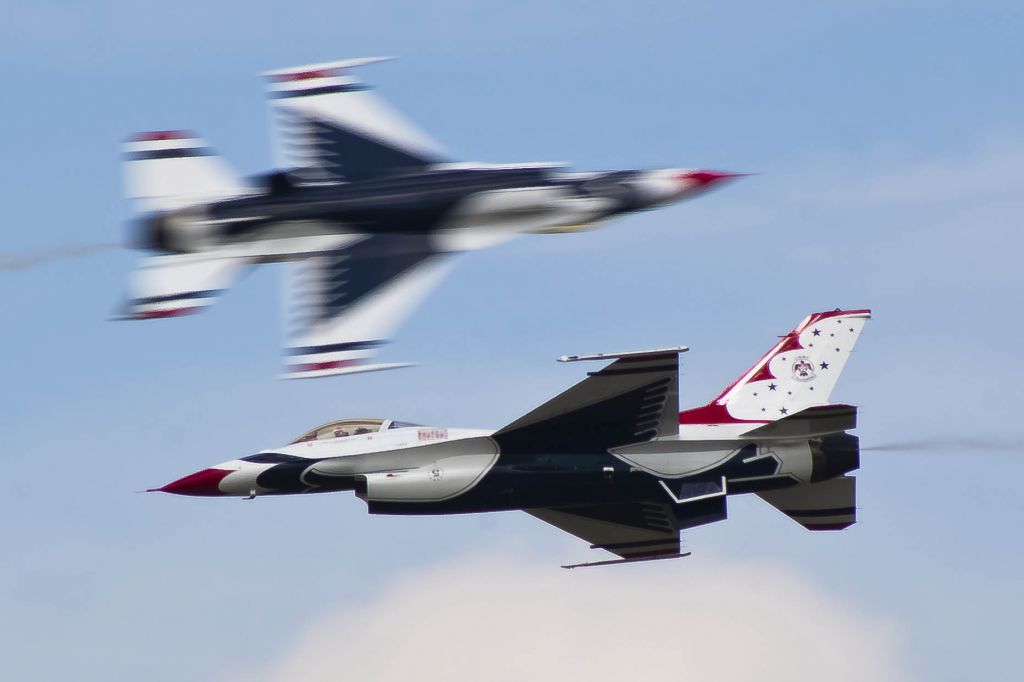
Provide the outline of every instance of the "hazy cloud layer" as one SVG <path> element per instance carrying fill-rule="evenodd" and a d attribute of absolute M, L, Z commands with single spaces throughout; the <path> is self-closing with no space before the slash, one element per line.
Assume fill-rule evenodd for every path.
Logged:
<path fill-rule="evenodd" d="M 711 679 L 725 681 L 817 679 L 886 681 L 909 679 L 902 658 L 899 630 L 891 620 L 865 612 L 824 591 L 784 565 L 759 562 L 729 562 L 705 557 L 655 565 L 562 571 L 551 561 L 524 560 L 507 551 L 413 572 L 382 590 L 379 597 L 354 608 L 343 608 L 321 619 L 298 638 L 265 677 L 264 681 L 359 679 L 363 680 L 414 679 L 424 682 L 459 679 L 524 680 L 640 679 L 645 680 Z"/>

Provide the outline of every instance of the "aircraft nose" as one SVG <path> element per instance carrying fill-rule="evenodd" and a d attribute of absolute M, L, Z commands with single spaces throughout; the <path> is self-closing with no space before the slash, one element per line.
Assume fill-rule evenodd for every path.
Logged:
<path fill-rule="evenodd" d="M 683 172 L 677 175 L 677 180 L 685 184 L 685 189 L 704 189 L 728 180 L 746 176 L 749 174 L 724 171 L 706 170 L 703 169 Z"/>
<path fill-rule="evenodd" d="M 228 494 L 221 490 L 219 484 L 232 470 L 225 469 L 207 468 L 173 481 L 161 487 L 150 489 L 149 492 L 163 492 L 180 495 L 201 496 L 218 496 Z"/>

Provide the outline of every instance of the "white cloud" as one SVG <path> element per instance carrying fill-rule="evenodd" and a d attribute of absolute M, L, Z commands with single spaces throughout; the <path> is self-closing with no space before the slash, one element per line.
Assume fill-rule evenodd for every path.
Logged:
<path fill-rule="evenodd" d="M 376 598 L 323 617 L 298 638 L 264 676 L 265 682 L 351 679 L 368 680 L 414 679 L 421 682 L 458 679 L 527 680 L 635 679 L 650 682 L 685 679 L 744 680 L 907 680 L 898 627 L 889 619 L 864 612 L 839 597 L 828 594 L 794 570 L 778 564 L 702 557 L 644 565 L 563 571 L 550 560 L 528 560 L 504 550 L 411 573 L 384 588 Z"/>

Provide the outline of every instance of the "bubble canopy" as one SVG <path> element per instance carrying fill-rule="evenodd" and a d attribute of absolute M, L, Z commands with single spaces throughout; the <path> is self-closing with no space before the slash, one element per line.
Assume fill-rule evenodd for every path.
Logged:
<path fill-rule="evenodd" d="M 291 444 L 310 441 L 340 438 L 356 435 L 361 435 L 394 429 L 420 426 L 417 424 L 388 419 L 372 418 L 349 418 L 334 421 L 321 425 L 304 433 L 293 440 Z"/>

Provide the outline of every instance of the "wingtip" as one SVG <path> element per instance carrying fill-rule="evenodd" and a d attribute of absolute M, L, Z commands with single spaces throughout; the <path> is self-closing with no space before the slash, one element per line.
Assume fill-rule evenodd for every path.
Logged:
<path fill-rule="evenodd" d="M 312 72 L 319 72 L 342 71 L 346 69 L 355 68 L 396 59 L 398 56 L 389 55 L 385 56 L 366 57 L 307 64 L 273 69 L 261 72 L 260 76 L 264 78 L 275 79 L 297 73 Z"/>
<path fill-rule="evenodd" d="M 318 365 L 305 368 L 299 367 L 281 374 L 280 379 L 306 379 L 355 374 L 403 368 L 416 366 L 416 363 L 389 363 L 367 364 L 350 364 L 342 366 L 326 366 L 327 363 L 319 363 Z"/>

